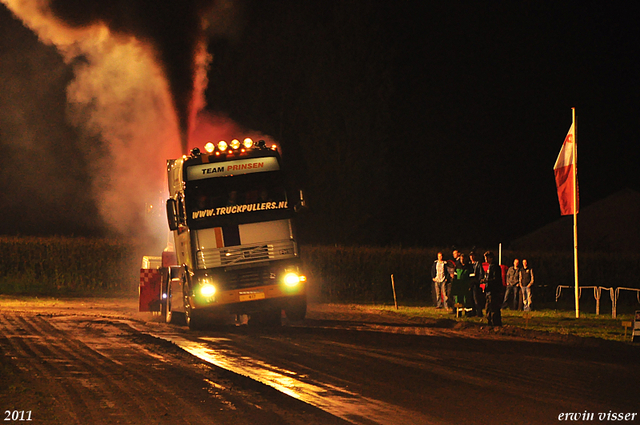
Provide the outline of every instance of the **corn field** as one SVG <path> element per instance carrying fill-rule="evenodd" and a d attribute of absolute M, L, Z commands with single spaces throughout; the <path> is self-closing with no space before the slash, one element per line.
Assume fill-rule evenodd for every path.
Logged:
<path fill-rule="evenodd" d="M 113 293 L 133 293 L 137 288 L 137 270 L 135 265 L 139 264 L 133 244 L 115 240 L 60 237 L 0 237 L 0 293 L 22 293 L 52 295 L 66 294 Z"/>
<path fill-rule="evenodd" d="M 111 239 L 96 239 L 65 237 L 0 237 L 0 294 L 20 293 L 50 295 L 73 294 L 133 294 L 137 293 L 141 251 L 133 242 Z M 450 258 L 450 250 L 436 248 L 376 247 L 305 246 L 300 250 L 314 300 L 336 302 L 392 303 L 393 299 L 391 280 L 393 274 L 398 301 L 407 304 L 431 305 L 432 299 L 431 267 L 438 251 L 444 251 L 445 258 Z M 640 288 L 640 254 L 580 253 L 579 258 L 580 286 L 628 287 Z M 536 299 L 540 303 L 555 304 L 555 290 L 558 285 L 573 286 L 573 253 L 527 252 L 502 251 L 502 264 L 511 265 L 514 258 L 527 259 L 535 274 Z M 566 304 L 570 308 L 574 300 L 566 298 Z M 628 303 L 635 304 L 635 298 Z"/>
<path fill-rule="evenodd" d="M 391 279 L 393 273 L 397 300 L 404 303 L 430 305 L 432 301 L 431 267 L 438 251 L 443 251 L 445 259 L 451 258 L 451 249 L 424 248 L 378 247 L 347 247 L 305 246 L 301 254 L 311 283 L 319 286 L 317 292 L 321 300 L 335 302 L 359 302 L 392 303 L 393 299 Z M 515 258 L 528 260 L 529 266 L 534 270 L 535 282 L 534 295 L 538 305 L 557 306 L 572 308 L 574 301 L 571 291 L 565 291 L 560 303 L 555 302 L 556 286 L 561 285 L 574 286 L 574 261 L 572 252 L 524 252 L 502 251 L 502 264 L 512 265 Z M 579 253 L 579 286 L 592 286 L 640 288 L 640 254 L 587 253 Z M 622 301 L 632 308 L 640 308 L 635 296 L 626 295 Z M 585 292 L 580 302 L 588 306 L 595 303 L 593 296 Z M 476 249 L 480 259 L 484 250 Z"/>

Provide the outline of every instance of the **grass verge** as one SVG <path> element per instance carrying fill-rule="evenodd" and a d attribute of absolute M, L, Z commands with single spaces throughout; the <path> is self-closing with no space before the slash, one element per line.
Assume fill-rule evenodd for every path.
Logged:
<path fill-rule="evenodd" d="M 622 325 L 623 322 L 633 322 L 633 314 L 618 315 L 616 319 L 610 316 L 581 313 L 579 318 L 575 318 L 575 311 L 567 311 L 546 309 L 530 312 L 526 316 L 523 311 L 502 310 L 503 325 L 518 328 L 536 331 L 589 338 L 597 338 L 621 342 L 631 342 L 631 328 L 627 329 L 625 334 L 625 329 Z M 454 313 L 432 307 L 399 306 L 397 311 L 393 305 L 367 305 L 357 304 L 354 308 L 370 312 L 384 312 L 396 314 L 409 318 L 420 318 L 438 320 L 447 319 L 478 324 L 486 324 L 486 319 L 478 317 L 456 317 Z"/>

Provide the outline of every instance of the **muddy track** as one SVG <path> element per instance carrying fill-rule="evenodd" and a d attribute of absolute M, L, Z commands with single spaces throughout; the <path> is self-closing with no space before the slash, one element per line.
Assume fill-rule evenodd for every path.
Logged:
<path fill-rule="evenodd" d="M 239 326 L 192 333 L 186 326 L 168 326 L 157 317 L 137 313 L 137 300 L 76 299 L 68 300 L 14 300 L 0 297 L 0 413 L 31 412 L 33 423 L 60 424 L 285 424 L 345 424 L 343 420 L 358 424 L 555 423 L 561 415 L 574 413 L 623 414 L 628 424 L 640 421 L 638 407 L 640 374 L 638 346 L 529 331 L 509 326 L 489 329 L 478 323 L 408 317 L 384 312 L 366 312 L 346 306 L 312 305 L 303 323 L 286 323 L 276 330 Z"/>
<path fill-rule="evenodd" d="M 165 424 L 169 423 L 196 424 L 224 423 L 229 424 L 254 423 L 268 424 L 339 423 L 336 419 L 256 383 L 247 381 L 198 362 L 173 345 L 136 332 L 126 324 L 98 318 L 66 316 L 62 317 L 0 313 L 0 346 L 4 354 L 17 369 L 5 374 L 2 392 L 2 411 L 11 410 L 32 411 L 33 423 L 70 424 L 122 424 L 126 423 Z M 23 381 L 16 389 L 13 379 Z"/>

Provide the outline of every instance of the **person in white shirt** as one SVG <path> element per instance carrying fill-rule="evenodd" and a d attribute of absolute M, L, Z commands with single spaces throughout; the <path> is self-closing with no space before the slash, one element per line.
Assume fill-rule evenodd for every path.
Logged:
<path fill-rule="evenodd" d="M 437 258 L 432 265 L 431 274 L 432 280 L 434 284 L 434 289 L 436 297 L 436 308 L 447 308 L 448 297 L 446 288 L 450 278 L 446 267 L 446 263 L 443 259 L 443 253 L 438 251 Z"/>
<path fill-rule="evenodd" d="M 524 309 L 524 311 L 531 311 L 532 295 L 532 287 L 534 283 L 534 277 L 533 270 L 528 267 L 528 263 L 526 259 L 522 259 L 522 268 L 520 274 L 520 278 L 519 285 L 521 289 Z"/>

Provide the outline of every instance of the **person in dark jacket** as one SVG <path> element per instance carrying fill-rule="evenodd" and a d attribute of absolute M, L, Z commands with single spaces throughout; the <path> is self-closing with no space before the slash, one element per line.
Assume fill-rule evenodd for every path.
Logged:
<path fill-rule="evenodd" d="M 481 262 L 477 258 L 475 252 L 471 252 L 469 256 L 470 258 L 470 266 L 469 283 L 471 296 L 474 306 L 474 310 L 472 315 L 482 316 L 483 305 L 483 296 L 480 284 L 484 276 L 484 271 Z"/>
<path fill-rule="evenodd" d="M 459 264 L 459 260 L 460 252 L 454 248 L 452 252 L 452 260 L 446 261 L 447 265 L 447 270 L 449 274 L 448 280 L 445 286 L 446 296 L 448 301 L 445 306 L 449 312 L 453 312 L 453 305 L 452 286 L 454 281 L 456 277 L 456 270 Z"/>
<path fill-rule="evenodd" d="M 490 251 L 487 251 L 484 255 L 486 261 L 489 265 L 482 282 L 485 284 L 486 314 L 489 326 L 502 326 L 501 313 L 501 307 L 503 299 L 502 271 L 499 265 L 495 261 L 494 254 Z"/>
<path fill-rule="evenodd" d="M 469 282 L 470 266 L 467 261 L 464 253 L 460 253 L 456 266 L 456 270 L 454 279 L 452 283 L 452 294 L 454 305 L 457 304 L 462 305 L 465 309 L 470 306 L 470 287 Z"/>

